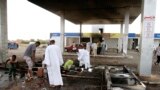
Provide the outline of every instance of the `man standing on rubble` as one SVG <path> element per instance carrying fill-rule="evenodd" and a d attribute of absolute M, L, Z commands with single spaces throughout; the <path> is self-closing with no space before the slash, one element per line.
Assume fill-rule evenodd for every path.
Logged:
<path fill-rule="evenodd" d="M 35 60 L 36 46 L 37 48 L 40 44 L 40 43 L 38 40 L 36 43 L 32 44 L 29 45 L 26 50 L 24 54 L 24 57 L 23 57 L 25 60 L 28 66 L 28 75 L 27 73 L 28 80 L 33 79 L 32 74 L 32 68 Z"/>
<path fill-rule="evenodd" d="M 63 60 L 62 55 L 60 48 L 56 45 L 55 44 L 55 40 L 51 39 L 50 40 L 50 45 L 46 48 L 45 53 L 45 57 L 43 62 L 42 63 L 44 68 L 44 65 L 46 65 L 48 73 L 49 81 L 50 86 L 53 87 L 58 86 L 62 86 L 63 84 L 62 78 L 60 70 L 60 66 L 63 64 Z"/>

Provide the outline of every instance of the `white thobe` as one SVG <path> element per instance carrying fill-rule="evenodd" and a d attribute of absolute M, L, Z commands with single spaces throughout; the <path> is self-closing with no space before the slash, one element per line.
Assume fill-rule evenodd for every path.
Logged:
<path fill-rule="evenodd" d="M 78 59 L 80 63 L 80 67 L 81 66 L 84 64 L 85 65 L 85 69 L 89 68 L 90 66 L 90 55 L 88 51 L 84 49 L 79 49 L 78 55 Z"/>
<path fill-rule="evenodd" d="M 92 44 L 93 54 L 95 57 L 97 54 L 97 45 L 98 44 L 94 43 Z"/>
<path fill-rule="evenodd" d="M 106 44 L 104 40 L 101 44 L 102 49 L 101 50 L 101 54 L 105 55 L 103 54 L 105 54 Z"/>
<path fill-rule="evenodd" d="M 60 65 L 64 64 L 63 63 L 63 61 L 62 54 L 60 48 L 56 45 L 50 45 L 46 48 L 45 53 L 45 58 L 43 62 L 43 64 L 46 64 L 48 73 L 49 81 L 50 85 L 63 85 L 62 77 L 61 74 L 60 69 Z"/>
<path fill-rule="evenodd" d="M 86 45 L 86 49 L 90 54 L 90 50 L 91 44 L 89 41 Z"/>

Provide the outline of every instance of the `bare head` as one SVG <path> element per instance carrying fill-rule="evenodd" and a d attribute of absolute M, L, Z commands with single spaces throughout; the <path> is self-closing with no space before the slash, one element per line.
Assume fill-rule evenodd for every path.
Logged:
<path fill-rule="evenodd" d="M 15 61 L 16 59 L 16 55 L 12 55 L 12 60 Z"/>
<path fill-rule="evenodd" d="M 55 44 L 55 40 L 50 40 L 50 45 Z"/>
<path fill-rule="evenodd" d="M 38 41 L 35 43 L 36 45 L 37 48 L 40 44 L 40 42 Z"/>

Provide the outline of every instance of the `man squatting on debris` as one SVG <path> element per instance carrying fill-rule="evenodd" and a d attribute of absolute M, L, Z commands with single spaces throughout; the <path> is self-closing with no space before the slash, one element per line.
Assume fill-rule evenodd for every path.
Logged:
<path fill-rule="evenodd" d="M 84 46 L 81 46 L 80 50 L 79 48 L 78 51 L 78 58 L 80 65 L 79 66 L 85 65 L 85 69 L 87 69 L 91 66 L 90 63 L 90 55 L 88 51 L 86 50 Z"/>
<path fill-rule="evenodd" d="M 12 80 L 12 75 L 15 80 L 16 78 L 16 70 L 17 64 L 16 55 L 11 55 L 13 56 L 9 59 L 8 59 L 6 64 L 8 65 L 9 71 L 9 80 Z"/>

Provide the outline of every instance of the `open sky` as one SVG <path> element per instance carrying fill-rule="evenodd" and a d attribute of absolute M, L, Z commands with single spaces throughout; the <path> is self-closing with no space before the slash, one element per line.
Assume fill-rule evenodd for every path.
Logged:
<path fill-rule="evenodd" d="M 44 39 L 42 40 L 49 39 L 50 32 L 60 32 L 60 17 L 42 8 L 31 3 L 26 0 L 7 0 L 8 16 L 8 39 L 10 40 L 23 39 L 27 40 L 34 39 Z M 140 33 L 140 16 L 130 25 L 129 30 L 130 33 Z M 65 27 L 66 32 L 79 32 L 79 25 L 76 25 L 66 20 Z M 155 31 L 156 33 L 160 33 L 160 30 L 158 30 L 158 25 L 160 25 L 160 11 L 157 10 L 160 10 L 160 0 L 157 0 L 156 18 Z M 119 33 L 120 31 L 120 25 L 106 25 L 105 28 L 105 32 L 112 33 Z M 91 32 L 92 27 L 90 26 L 92 25 L 83 25 L 82 28 L 83 32 Z"/>

